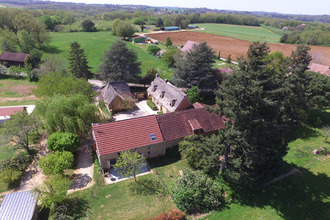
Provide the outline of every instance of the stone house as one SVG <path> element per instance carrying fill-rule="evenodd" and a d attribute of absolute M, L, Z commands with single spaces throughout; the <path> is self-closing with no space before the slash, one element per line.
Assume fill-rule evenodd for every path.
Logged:
<path fill-rule="evenodd" d="M 158 115 L 150 115 L 142 117 L 107 123 L 97 124 L 92 124 L 92 131 L 94 142 L 94 150 L 95 150 L 100 163 L 103 170 L 109 170 L 112 164 L 114 164 L 122 151 L 131 150 L 135 150 L 147 158 L 152 158 L 165 155 L 166 149 L 176 146 L 185 137 L 194 134 L 202 134 L 209 135 L 225 127 L 226 119 L 218 115 L 213 114 L 209 112 L 203 107 L 199 107 L 170 113 Z"/>
<path fill-rule="evenodd" d="M 151 83 L 151 85 L 147 90 L 148 95 L 148 99 L 153 101 L 152 102 L 157 106 L 158 109 L 164 113 L 173 112 L 182 110 L 193 107 L 192 106 L 192 104 L 189 99 L 187 95 L 179 89 L 170 83 L 166 80 L 161 79 L 158 74 L 157 74 L 155 78 Z"/>
<path fill-rule="evenodd" d="M 114 111 L 120 111 L 133 108 L 135 105 L 134 101 L 131 94 L 130 89 L 127 83 L 123 81 L 113 81 L 115 82 L 109 82 L 103 89 L 102 88 L 101 95 L 108 109 Z"/>

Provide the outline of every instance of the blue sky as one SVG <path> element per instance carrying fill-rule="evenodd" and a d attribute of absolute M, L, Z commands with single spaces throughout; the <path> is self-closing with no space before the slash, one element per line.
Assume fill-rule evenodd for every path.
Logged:
<path fill-rule="evenodd" d="M 60 2 L 74 2 L 100 4 L 131 4 L 138 5 L 161 6 L 173 6 L 194 8 L 197 7 L 204 7 L 212 9 L 224 9 L 228 10 L 251 11 L 261 11 L 274 12 L 296 14 L 302 14 L 319 15 L 326 14 L 330 15 L 330 0 L 53 0 Z"/>

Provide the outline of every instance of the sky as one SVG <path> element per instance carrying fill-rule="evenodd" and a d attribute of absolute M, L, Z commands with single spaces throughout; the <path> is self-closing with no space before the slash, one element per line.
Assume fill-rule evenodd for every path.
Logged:
<path fill-rule="evenodd" d="M 325 14 L 330 15 L 330 0 L 52 0 L 59 2 L 71 2 L 93 4 L 130 4 L 137 5 L 160 6 L 182 7 L 191 8 L 196 8 L 205 7 L 211 9 L 238 10 L 236 11 L 261 11 L 294 14 L 322 15 Z"/>

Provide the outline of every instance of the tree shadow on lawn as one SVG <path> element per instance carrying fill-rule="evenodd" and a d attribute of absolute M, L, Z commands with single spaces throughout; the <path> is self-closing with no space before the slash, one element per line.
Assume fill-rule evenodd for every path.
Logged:
<path fill-rule="evenodd" d="M 43 51 L 46 53 L 55 54 L 59 54 L 64 51 L 60 49 L 58 49 L 58 47 L 51 45 L 49 45 L 45 47 L 44 46 Z"/>
<path fill-rule="evenodd" d="M 302 175 L 294 175 L 280 181 L 268 187 L 263 188 L 254 192 L 248 192 L 245 190 L 236 190 L 233 194 L 233 200 L 244 206 L 258 207 L 261 208 L 268 206 L 273 207 L 277 212 L 277 214 L 285 219 L 329 219 L 330 215 L 330 203 L 328 202 L 330 194 L 330 179 L 325 173 L 320 173 L 316 175 L 307 169 L 301 167 L 297 167 L 293 164 L 287 164 L 291 169 L 296 167 L 301 171 Z"/>

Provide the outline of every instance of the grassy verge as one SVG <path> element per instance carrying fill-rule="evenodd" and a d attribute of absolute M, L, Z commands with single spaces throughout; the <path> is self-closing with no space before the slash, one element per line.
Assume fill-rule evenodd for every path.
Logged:
<path fill-rule="evenodd" d="M 277 33 L 274 33 L 273 30 L 267 29 L 263 27 L 246 26 L 240 25 L 217 24 L 207 24 L 201 23 L 203 24 L 194 24 L 202 28 L 204 28 L 204 30 L 198 30 L 196 31 L 213 34 L 230 37 L 237 39 L 251 41 L 265 41 L 271 43 L 275 43 L 279 42 L 281 35 Z"/>
<path fill-rule="evenodd" d="M 98 73 L 98 68 L 101 63 L 100 59 L 103 55 L 105 50 L 106 51 L 119 37 L 113 36 L 111 32 L 71 32 L 69 33 L 51 33 L 53 38 L 48 51 L 49 54 L 60 54 L 67 58 L 69 54 L 68 53 L 70 47 L 70 43 L 76 41 L 82 45 L 80 46 L 84 49 L 93 72 Z M 144 76 L 147 70 L 151 68 L 156 69 L 159 73 L 161 77 L 166 78 L 171 78 L 172 74 L 171 70 L 167 66 L 167 64 L 160 59 L 148 53 L 144 50 L 147 45 L 134 44 L 127 42 L 128 48 L 133 49 L 137 52 L 139 61 L 143 62 L 142 63 L 141 68 L 142 72 L 141 75 Z"/>

